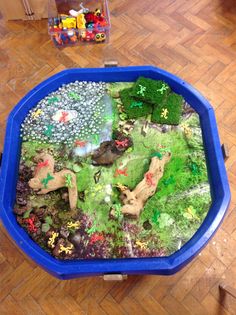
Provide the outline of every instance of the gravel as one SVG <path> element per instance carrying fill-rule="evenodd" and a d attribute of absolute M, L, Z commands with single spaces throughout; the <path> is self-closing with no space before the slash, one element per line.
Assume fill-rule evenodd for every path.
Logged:
<path fill-rule="evenodd" d="M 64 84 L 57 90 L 49 94 L 45 98 L 38 102 L 36 106 L 30 110 L 21 126 L 21 135 L 24 141 L 37 141 L 40 143 L 48 143 L 59 144 L 63 143 L 68 144 L 73 144 L 75 140 L 81 140 L 92 141 L 92 137 L 99 134 L 101 127 L 104 122 L 105 104 L 103 100 L 106 93 L 106 82 L 98 82 L 76 81 L 68 84 Z M 67 112 L 66 117 L 62 119 L 62 112 Z"/>

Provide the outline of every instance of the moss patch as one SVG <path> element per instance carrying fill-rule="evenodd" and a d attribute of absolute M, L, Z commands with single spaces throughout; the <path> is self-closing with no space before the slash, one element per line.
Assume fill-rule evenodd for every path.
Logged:
<path fill-rule="evenodd" d="M 182 96 L 178 95 L 174 93 L 170 93 L 167 97 L 160 105 L 155 107 L 152 116 L 151 120 L 156 123 L 163 124 L 175 125 L 179 124 L 181 116 L 183 100 Z"/>
<path fill-rule="evenodd" d="M 143 101 L 137 101 L 134 97 L 130 96 L 132 89 L 125 89 L 120 92 L 120 96 L 125 112 L 130 119 L 135 118 L 137 118 L 145 116 L 151 113 L 152 111 L 152 107 L 150 104 L 146 103 Z"/>
<path fill-rule="evenodd" d="M 137 99 L 157 105 L 161 103 L 171 91 L 170 87 L 164 81 L 158 80 L 154 80 L 142 77 L 139 77 L 134 86 L 132 90 L 131 95 Z"/>

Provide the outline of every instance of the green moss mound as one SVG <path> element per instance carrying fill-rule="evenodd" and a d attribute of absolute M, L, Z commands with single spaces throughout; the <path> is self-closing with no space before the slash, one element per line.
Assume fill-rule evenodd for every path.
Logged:
<path fill-rule="evenodd" d="M 163 81 L 159 80 L 154 80 L 143 77 L 139 77 L 134 86 L 131 92 L 131 96 L 135 97 L 137 99 L 157 105 L 161 103 L 167 96 L 171 91 L 170 87 Z"/>
<path fill-rule="evenodd" d="M 130 96 L 132 89 L 128 88 L 129 89 L 125 89 L 120 92 L 120 96 L 125 112 L 130 119 L 135 118 L 137 118 L 145 116 L 151 113 L 152 111 L 152 106 L 142 101 L 137 101 L 134 97 Z"/>
<path fill-rule="evenodd" d="M 91 184 L 92 181 L 93 183 L 93 172 L 90 165 L 85 165 L 81 170 L 81 171 L 76 174 L 77 181 L 77 185 L 78 191 L 82 192 L 88 188 Z"/>
<path fill-rule="evenodd" d="M 182 109 L 183 100 L 182 96 L 179 95 L 174 93 L 170 93 L 167 97 L 159 106 L 155 107 L 152 116 L 151 120 L 156 123 L 163 124 L 174 125 L 178 125 L 180 121 Z"/>

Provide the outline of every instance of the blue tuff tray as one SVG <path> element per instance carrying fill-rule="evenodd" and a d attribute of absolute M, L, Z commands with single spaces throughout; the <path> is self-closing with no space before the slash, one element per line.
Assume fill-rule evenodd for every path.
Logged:
<path fill-rule="evenodd" d="M 15 242 L 25 253 L 48 272 L 61 279 L 71 279 L 77 277 L 119 273 L 124 274 L 150 274 L 169 275 L 178 271 L 194 258 L 198 253 L 208 242 L 219 226 L 225 214 L 230 201 L 230 191 L 220 144 L 214 112 L 212 107 L 204 97 L 190 85 L 176 76 L 158 68 L 150 66 L 140 66 L 138 67 L 97 68 L 89 69 L 70 69 L 61 72 L 44 81 L 33 89 L 17 104 L 8 117 L 2 163 L 0 171 L 0 215 L 4 226 Z M 60 261 L 54 258 L 37 245 L 17 222 L 13 210 L 15 199 L 21 145 L 20 126 L 29 110 L 48 94 L 57 89 L 64 83 L 68 83 L 76 80 L 113 82 L 134 81 L 140 76 L 166 81 L 174 92 L 181 94 L 190 105 L 196 110 L 200 117 L 204 145 L 206 157 L 209 180 L 211 188 L 212 204 L 207 216 L 201 226 L 190 240 L 179 250 L 170 256 L 166 257 L 152 258 L 103 259 L 67 261 Z"/>

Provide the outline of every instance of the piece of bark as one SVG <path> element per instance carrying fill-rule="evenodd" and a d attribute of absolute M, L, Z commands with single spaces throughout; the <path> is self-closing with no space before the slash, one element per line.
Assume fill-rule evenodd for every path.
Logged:
<path fill-rule="evenodd" d="M 104 141 L 106 142 L 101 143 L 100 147 L 96 150 L 95 151 L 92 156 L 93 163 L 96 165 L 111 165 L 129 148 L 133 145 L 132 138 L 128 137 L 121 133 L 117 133 L 116 138 L 116 140 Z"/>
<path fill-rule="evenodd" d="M 167 153 L 162 156 L 162 160 L 157 157 L 152 157 L 148 172 L 144 176 L 143 180 L 137 185 L 133 191 L 131 191 L 128 189 L 122 191 L 120 197 L 123 203 L 121 210 L 124 215 L 127 215 L 138 218 L 148 198 L 152 196 L 156 192 L 157 186 L 159 181 L 163 175 L 165 165 L 170 161 L 171 155 L 168 151 Z"/>
<path fill-rule="evenodd" d="M 77 204 L 78 194 L 76 180 L 76 176 L 71 170 L 64 169 L 59 172 L 54 173 L 54 169 L 55 163 L 53 156 L 49 154 L 40 154 L 34 159 L 46 164 L 39 168 L 37 165 L 35 168 L 34 177 L 29 180 L 29 185 L 33 190 L 38 190 L 37 194 L 46 194 L 49 192 L 54 191 L 58 189 L 66 186 L 66 176 L 69 175 L 71 176 L 71 186 L 68 187 L 69 198 L 70 208 L 75 209 Z M 47 182 L 46 187 L 42 182 L 49 174 L 52 178 Z"/>

